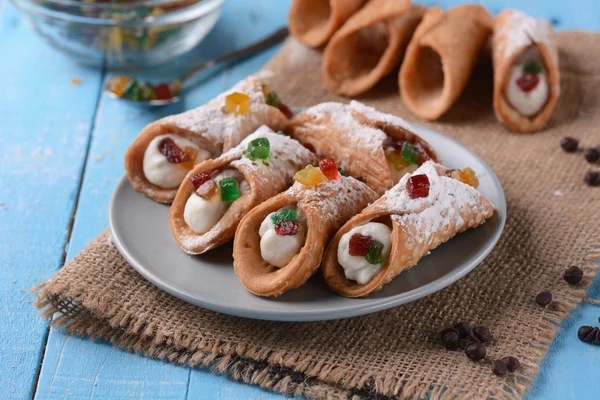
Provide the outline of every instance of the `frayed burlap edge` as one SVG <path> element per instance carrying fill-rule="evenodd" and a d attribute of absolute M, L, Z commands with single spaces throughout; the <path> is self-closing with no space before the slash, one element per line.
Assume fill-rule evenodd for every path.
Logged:
<path fill-rule="evenodd" d="M 309 398 L 346 399 L 375 398 L 380 395 L 399 398 L 432 399 L 501 398 L 511 399 L 517 396 L 522 397 L 531 386 L 540 366 L 532 360 L 521 359 L 522 371 L 506 381 L 505 392 L 499 393 L 484 389 L 471 387 L 469 382 L 454 388 L 441 387 L 434 382 L 422 382 L 410 384 L 371 376 L 367 370 L 350 373 L 341 369 L 324 368 L 318 360 L 311 359 L 301 360 L 296 357 L 288 358 L 286 352 L 257 351 L 254 347 L 223 345 L 216 343 L 205 343 L 199 339 L 164 331 L 159 326 L 145 324 L 143 320 L 115 308 L 94 310 L 95 299 L 85 297 L 85 292 L 51 280 L 33 288 L 35 295 L 35 307 L 41 310 L 40 315 L 50 320 L 53 327 L 63 327 L 67 332 L 96 339 L 103 339 L 122 349 L 165 361 L 195 368 L 206 368 L 216 374 L 222 374 L 231 379 L 291 396 L 301 395 Z M 585 300 L 598 304 L 600 301 L 586 298 L 587 288 L 593 282 L 600 266 L 593 261 L 600 259 L 600 247 L 591 251 L 584 266 L 585 278 L 581 285 L 573 288 L 568 296 L 557 299 L 547 309 L 542 325 L 542 333 L 533 344 L 537 356 L 541 359 L 547 352 L 560 326 L 578 304 Z M 109 320 L 98 318 L 96 314 L 115 315 Z M 109 233 L 105 232 L 96 241 L 106 241 Z"/>

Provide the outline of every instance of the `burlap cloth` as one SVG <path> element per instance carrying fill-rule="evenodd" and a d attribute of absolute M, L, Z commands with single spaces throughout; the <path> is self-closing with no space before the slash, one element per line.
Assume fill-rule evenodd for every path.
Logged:
<path fill-rule="evenodd" d="M 559 34 L 562 77 L 562 97 L 548 130 L 537 135 L 513 135 L 497 122 L 492 111 L 492 81 L 490 61 L 483 60 L 462 98 L 441 121 L 427 125 L 454 137 L 482 156 L 498 174 L 508 199 L 508 220 L 502 239 L 488 258 L 466 277 L 442 291 L 415 302 L 372 315 L 342 320 L 310 323 L 287 323 L 258 321 L 228 316 L 197 308 L 160 291 L 130 268 L 108 240 L 106 232 L 48 281 L 36 288 L 37 304 L 46 318 L 56 314 L 53 322 L 76 334 L 108 339 L 117 346 L 153 357 L 196 367 L 208 367 L 231 378 L 287 394 L 321 398 L 373 398 L 380 395 L 408 398 L 520 398 L 531 384 L 561 322 L 585 296 L 584 285 L 573 289 L 562 280 L 562 272 L 568 265 L 586 265 L 587 282 L 596 274 L 592 263 L 585 261 L 600 258 L 598 249 L 600 229 L 600 189 L 586 186 L 582 178 L 590 167 L 581 155 L 564 154 L 558 143 L 565 134 L 578 138 L 586 145 L 600 145 L 600 35 L 572 32 Z M 265 67 L 274 73 L 272 87 L 293 106 L 307 106 L 327 100 L 344 100 L 328 92 L 322 84 L 319 66 L 320 54 L 289 40 L 279 54 Z M 438 338 L 439 329 L 462 320 L 489 326 L 495 339 L 488 349 L 488 360 L 508 355 L 518 356 L 524 368 L 518 373 L 500 379 L 491 373 L 489 361 L 477 363 L 468 360 L 463 353 L 443 350 Z M 388 112 L 414 119 L 400 104 L 395 74 L 359 100 Z M 552 290 L 556 303 L 544 310 L 534 302 L 535 295 L 542 290 Z"/>

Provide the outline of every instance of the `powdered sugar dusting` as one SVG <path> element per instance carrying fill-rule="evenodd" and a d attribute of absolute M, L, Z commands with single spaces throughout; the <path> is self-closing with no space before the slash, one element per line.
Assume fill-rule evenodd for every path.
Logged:
<path fill-rule="evenodd" d="M 504 57 L 509 58 L 513 56 L 515 52 L 536 43 L 542 43 L 549 44 L 552 30 L 551 26 L 548 22 L 531 17 L 523 12 L 515 10 L 507 10 L 502 13 L 508 13 L 503 26 L 499 31 L 495 32 L 494 40 L 498 46 L 497 51 Z M 506 34 L 507 40 L 502 40 Z"/>
<path fill-rule="evenodd" d="M 350 108 L 357 111 L 361 113 L 370 119 L 380 121 L 392 126 L 397 126 L 402 128 L 410 132 L 414 132 L 415 131 L 411 124 L 403 119 L 397 116 L 390 114 L 383 113 L 379 111 L 372 107 L 367 106 L 355 100 L 352 100 L 349 105 Z"/>

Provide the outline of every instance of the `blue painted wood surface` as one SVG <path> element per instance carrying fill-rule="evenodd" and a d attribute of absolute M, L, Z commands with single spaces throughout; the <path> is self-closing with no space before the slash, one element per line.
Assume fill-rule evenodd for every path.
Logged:
<path fill-rule="evenodd" d="M 212 375 L 207 371 L 172 365 L 121 351 L 108 344 L 66 335 L 59 329 L 48 329 L 46 322 L 36 316 L 27 290 L 53 273 L 65 259 L 70 259 L 107 225 L 108 202 L 114 186 L 123 173 L 122 156 L 127 146 L 144 125 L 161 116 L 197 106 L 257 69 L 276 52 L 272 49 L 230 68 L 215 69 L 204 74 L 201 85 L 188 93 L 182 103 L 158 110 L 141 109 L 106 98 L 101 92 L 101 84 L 109 77 L 102 71 L 78 66 L 61 54 L 47 47 L 7 0 L 0 1 L 0 101 L 0 398 L 31 398 L 42 399 L 83 398 L 112 399 L 116 398 L 275 399 L 281 396 Z M 528 394 L 528 399 L 564 399 L 597 398 L 600 391 L 600 351 L 574 339 L 578 325 L 594 323 L 600 313 L 598 306 L 583 303 L 562 325 L 532 389 Z M 191 54 L 178 60 L 168 67 L 156 68 L 146 73 L 148 78 L 163 79 L 173 76 L 198 60 L 205 60 L 256 39 L 285 23 L 289 1 L 270 0 L 257 2 L 228 0 L 221 19 L 209 37 Z M 537 17 L 553 20 L 558 29 L 600 29 L 600 0 L 578 0 L 576 8 L 562 0 L 487 0 L 480 2 L 495 12 L 507 7 L 520 8 Z M 422 1 L 427 5 L 453 6 L 465 1 Z M 598 299 L 600 287 L 598 280 L 589 295 Z M 73 76 L 82 79 L 78 87 L 70 82 Z"/>

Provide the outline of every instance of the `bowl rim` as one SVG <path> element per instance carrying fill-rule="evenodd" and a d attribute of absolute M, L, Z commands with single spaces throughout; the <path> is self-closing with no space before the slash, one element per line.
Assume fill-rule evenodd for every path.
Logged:
<path fill-rule="evenodd" d="M 33 0 L 11 0 L 18 8 L 28 14 L 38 15 L 59 20 L 87 25 L 128 28 L 139 27 L 145 27 L 172 24 L 177 24 L 196 19 L 219 10 L 226 0 L 200 0 L 186 7 L 158 16 L 147 16 L 137 19 L 120 21 L 112 19 L 73 14 L 50 9 L 41 5 Z M 127 8 L 123 7 L 117 9 L 124 11 L 130 11 L 145 7 L 176 3 L 182 0 L 145 0 L 140 2 L 130 3 L 123 3 L 131 6 Z M 63 5 L 73 5 L 82 8 L 96 8 L 97 10 L 108 9 L 115 10 L 115 8 L 95 7 L 98 5 L 117 4 L 119 3 L 85 3 L 80 1 L 66 0 L 45 0 L 51 3 Z"/>

